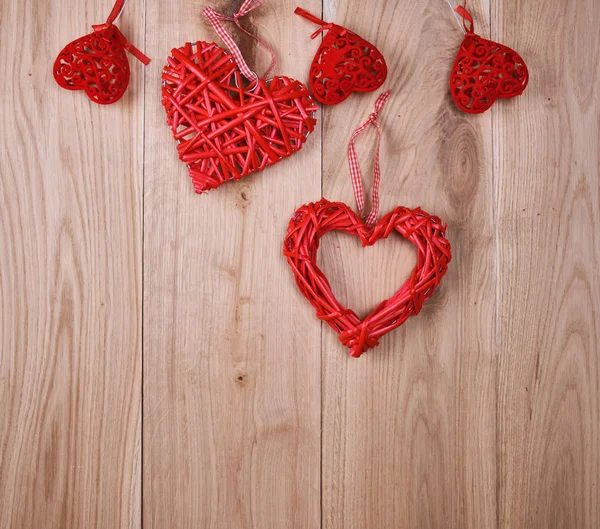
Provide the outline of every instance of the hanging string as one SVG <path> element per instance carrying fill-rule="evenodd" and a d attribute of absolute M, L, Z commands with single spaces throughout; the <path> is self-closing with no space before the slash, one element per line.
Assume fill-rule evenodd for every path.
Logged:
<path fill-rule="evenodd" d="M 265 41 L 243 28 L 240 24 L 239 19 L 264 3 L 264 0 L 245 0 L 239 9 L 234 15 L 230 17 L 217 12 L 213 8 L 207 7 L 202 12 L 226 45 L 244 77 L 249 81 L 254 82 L 258 81 L 258 75 L 247 65 L 239 48 L 231 36 L 224 27 L 221 21 L 231 21 L 235 23 L 237 27 L 247 35 L 254 39 L 260 44 L 267 49 L 271 56 L 271 63 L 263 77 L 268 78 L 276 66 L 277 58 L 275 52 Z"/>
<path fill-rule="evenodd" d="M 112 10 L 107 19 L 106 24 L 113 24 L 117 22 L 121 15 L 128 1 L 129 0 L 116 0 Z"/>
<path fill-rule="evenodd" d="M 356 201 L 360 216 L 364 218 L 364 213 L 365 199 L 360 168 L 355 148 L 355 138 L 359 135 L 371 124 L 375 125 L 377 132 L 377 143 L 373 173 L 372 200 L 372 206 L 365 223 L 370 227 L 376 223 L 379 209 L 380 164 L 379 157 L 381 137 L 381 129 L 377 119 L 379 113 L 385 104 L 391 94 L 390 90 L 380 94 L 375 103 L 375 110 L 364 123 L 355 130 L 352 135 L 348 147 L 348 155 L 349 169 Z"/>
<path fill-rule="evenodd" d="M 122 46 L 137 59 L 145 65 L 149 64 L 150 58 L 148 57 L 131 43 L 114 23 L 118 20 L 128 0 L 116 0 L 112 10 L 104 24 L 96 25 L 92 25 L 93 31 L 102 31 L 111 27 L 113 28 Z"/>
<path fill-rule="evenodd" d="M 473 19 L 471 15 L 466 8 L 467 0 L 465 0 L 462 6 L 458 5 L 455 9 L 455 12 L 462 17 L 463 21 L 462 23 L 463 29 L 463 33 L 470 34 L 474 34 L 474 26 Z M 467 28 L 467 21 L 470 24 Z"/>
<path fill-rule="evenodd" d="M 465 11 L 466 13 L 466 0 L 465 0 L 464 5 L 464 9 L 461 5 L 456 8 L 455 9 L 451 1 L 452 0 L 446 0 L 447 3 L 450 8 L 459 27 L 463 33 L 464 34 L 467 32 L 466 27 L 462 27 L 464 26 L 464 19 L 465 17 L 463 15 L 463 22 L 459 19 L 458 12 L 459 8 Z"/>
<path fill-rule="evenodd" d="M 310 13 L 299 7 L 296 7 L 294 13 L 300 16 L 313 23 L 322 26 L 311 34 L 310 38 L 314 39 L 321 33 L 328 30 L 333 28 L 336 25 L 332 23 L 327 23 L 315 16 Z"/>

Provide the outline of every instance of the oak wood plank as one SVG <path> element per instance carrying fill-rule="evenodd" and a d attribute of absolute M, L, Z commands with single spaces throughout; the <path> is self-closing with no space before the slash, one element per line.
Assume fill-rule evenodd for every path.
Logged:
<path fill-rule="evenodd" d="M 108 107 L 94 104 L 82 93 L 62 90 L 51 77 L 55 56 L 69 41 L 91 31 L 90 24 L 105 21 L 111 6 L 96 0 L 84 4 L 57 0 L 50 2 L 3 2 L 0 6 L 0 66 L 4 80 L 0 95 L 0 312 L 0 527 L 4 529 L 74 529 L 141 528 L 141 263 L 142 219 L 141 215 L 143 104 L 141 64 L 133 60 L 131 86 L 121 101 Z M 132 41 L 143 47 L 143 2 L 131 2 L 119 25 Z"/>
<path fill-rule="evenodd" d="M 223 186 L 204 195 L 195 195 L 185 167 L 179 160 L 160 102 L 160 70 L 171 48 L 197 38 L 222 43 L 200 13 L 202 6 L 182 0 L 148 3 L 147 24 L 148 51 L 156 58 L 147 76 L 144 278 L 144 523 L 146 529 L 316 528 L 320 526 L 320 328 L 298 304 L 293 278 L 282 255 L 283 239 L 290 216 L 300 204 L 320 196 L 320 135 L 317 129 L 300 152 L 263 172 Z M 242 25 L 272 44 L 281 59 L 275 73 L 303 79 L 312 56 L 295 42 L 303 21 L 292 13 L 296 3 L 289 1 L 269 2 L 242 19 Z M 234 33 L 248 62 L 260 72 L 268 63 L 267 55 L 249 39 Z M 212 2 L 213 8 L 232 15 L 240 2 Z M 317 2 L 309 1 L 305 7 L 318 11 Z"/>
<path fill-rule="evenodd" d="M 600 102 L 599 92 L 600 12 L 596 1 L 582 0 L 568 6 L 555 0 L 546 3 L 518 2 L 493 2 L 494 38 L 517 50 L 527 62 L 532 76 L 526 92 L 516 100 L 494 105 L 494 167 L 498 236 L 498 332 L 499 362 L 498 385 L 499 527 L 515 529 L 592 529 L 600 526 L 600 330 L 598 324 L 600 289 L 600 244 L 597 231 L 600 226 L 599 182 Z"/>
<path fill-rule="evenodd" d="M 462 36 L 446 3 L 434 0 L 409 4 L 398 1 L 374 3 L 325 2 L 325 16 L 375 42 L 388 61 L 389 76 L 384 86 L 394 91 L 380 117 L 384 133 L 382 149 L 382 215 L 397 205 L 419 207 L 446 220 L 454 258 L 435 296 L 425 304 L 421 313 L 382 339 L 378 348 L 367 352 L 358 360 L 347 357 L 346 349 L 328 327 L 323 328 L 323 527 L 328 529 L 421 528 L 492 528 L 496 523 L 494 300 L 494 248 L 491 122 L 490 115 L 471 117 L 461 113 L 452 103 L 447 88 L 449 71 Z M 367 312 L 401 285 L 415 264 L 414 249 L 398 237 L 364 252 L 355 240 L 333 234 L 323 239 L 322 260 L 335 292 L 352 307 Z M 344 151 L 351 132 L 371 113 L 376 94 L 354 95 L 345 103 L 324 111 L 323 154 L 323 187 L 326 198 L 355 204 Z M 370 187 L 375 134 L 358 139 L 364 178 Z M 473 7 L 476 14 L 488 13 L 486 1 Z"/>

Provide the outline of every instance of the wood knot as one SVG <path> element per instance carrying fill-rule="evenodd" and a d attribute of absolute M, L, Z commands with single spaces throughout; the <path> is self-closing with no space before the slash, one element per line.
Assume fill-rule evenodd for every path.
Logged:
<path fill-rule="evenodd" d="M 247 384 L 248 380 L 248 375 L 245 373 L 238 373 L 235 377 L 235 383 L 240 386 L 243 387 Z"/>
<path fill-rule="evenodd" d="M 250 203 L 252 197 L 249 186 L 245 185 L 241 185 L 238 189 L 234 199 L 237 207 L 242 210 L 246 209 Z"/>

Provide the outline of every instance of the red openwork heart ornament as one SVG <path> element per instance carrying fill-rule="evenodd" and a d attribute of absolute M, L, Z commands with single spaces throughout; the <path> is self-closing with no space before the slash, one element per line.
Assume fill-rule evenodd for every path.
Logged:
<path fill-rule="evenodd" d="M 250 85 L 242 76 L 239 68 L 226 51 L 215 44 L 199 41 L 193 45 L 189 43 L 180 48 L 173 49 L 163 70 L 162 102 L 166 111 L 168 124 L 176 141 L 180 160 L 186 163 L 196 192 L 201 193 L 217 187 L 227 181 L 236 180 L 274 164 L 299 150 L 316 124 L 314 116 L 316 106 L 306 87 L 298 81 L 285 77 L 275 76 L 270 82 L 260 78 Z"/>
<path fill-rule="evenodd" d="M 83 90 L 92 101 L 101 104 L 110 104 L 115 102 L 123 96 L 129 83 L 130 75 L 130 69 L 125 49 L 118 35 L 116 25 L 109 26 L 79 38 L 68 44 L 58 55 L 54 64 L 54 78 L 61 87 L 71 90 Z"/>
<path fill-rule="evenodd" d="M 311 64 L 309 78 L 310 87 L 316 99 L 324 104 L 336 104 L 342 102 L 353 92 L 367 92 L 375 90 L 381 86 L 387 77 L 387 67 L 384 57 L 375 46 L 361 37 L 341 26 L 331 23 L 326 23 L 313 15 L 298 7 L 295 13 L 317 24 L 323 26 L 311 35 L 313 39 L 323 31 L 327 32 Z"/>
<path fill-rule="evenodd" d="M 410 315 L 418 314 L 425 300 L 431 297 L 447 269 L 451 256 L 451 246 L 445 235 L 446 227 L 438 217 L 432 216 L 420 209 L 411 210 L 404 207 L 398 207 L 386 215 L 370 229 L 346 204 L 330 202 L 323 198 L 318 202 L 305 205 L 298 209 L 290 221 L 284 244 L 284 254 L 294 274 L 298 288 L 316 310 L 318 318 L 328 323 L 339 335 L 341 342 L 349 348 L 351 356 L 358 357 L 365 351 L 377 345 L 381 336 L 403 324 Z M 332 230 L 343 231 L 359 238 L 363 246 L 369 246 L 389 236 L 394 230 L 415 245 L 417 249 L 417 264 L 410 277 L 393 296 L 379 305 L 362 321 L 353 311 L 342 306 L 334 295 L 327 279 L 317 264 L 317 254 L 320 238 Z"/>
<path fill-rule="evenodd" d="M 69 90 L 83 90 L 92 101 L 101 104 L 111 104 L 120 99 L 126 91 L 130 77 L 130 69 L 126 51 L 130 53 L 144 64 L 149 64 L 150 59 L 134 46 L 122 33 L 114 23 L 120 16 L 125 6 L 127 0 L 116 0 L 112 10 L 104 24 L 92 26 L 93 32 L 73 41 L 63 48 L 54 62 L 53 73 L 56 82 L 62 87 Z"/>
<path fill-rule="evenodd" d="M 499 98 L 510 98 L 520 95 L 526 88 L 529 78 L 528 70 L 522 58 L 513 50 L 501 44 L 483 38 L 473 33 L 473 23 L 471 15 L 460 5 L 456 10 L 464 18 L 466 33 L 455 60 L 449 82 L 451 94 L 457 106 L 462 110 L 469 113 L 481 113 L 485 111 Z M 468 27 L 466 22 L 471 23 Z"/>

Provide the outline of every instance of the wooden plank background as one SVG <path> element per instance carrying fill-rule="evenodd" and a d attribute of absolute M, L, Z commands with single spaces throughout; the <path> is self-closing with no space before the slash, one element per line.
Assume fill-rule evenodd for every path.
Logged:
<path fill-rule="evenodd" d="M 343 104 L 318 110 L 319 125 L 301 152 L 261 174 L 197 197 L 175 150 L 160 102 L 160 71 L 171 48 L 193 39 L 219 40 L 200 14 L 205 2 L 131 0 L 118 26 L 154 60 L 146 69 L 132 59 L 132 84 L 121 102 L 108 106 L 93 105 L 80 93 L 62 91 L 52 79 L 51 65 L 62 46 L 105 18 L 111 7 L 106 1 L 8 0 L 0 5 L 0 67 L 5 76 L 0 95 L 0 529 L 297 529 L 595 529 L 600 526 L 600 203 L 600 5 L 594 0 L 559 2 L 480 0 L 468 3 L 479 34 L 514 47 L 527 61 L 532 79 L 523 97 L 498 103 L 481 116 L 458 112 L 447 91 L 448 73 L 462 35 L 444 0 L 368 2 L 305 0 L 301 6 L 375 41 L 387 59 L 393 95 L 382 114 L 382 212 L 399 205 L 420 206 L 446 220 L 454 257 L 440 288 L 419 314 L 358 360 L 349 358 L 334 333 L 315 319 L 313 310 L 298 292 L 280 250 L 287 223 L 296 206 L 324 196 L 354 204 L 344 151 L 350 133 L 371 111 L 376 94 L 354 95 Z M 364 315 L 408 276 L 416 260 L 409 244 L 394 237 L 366 250 L 348 236 L 329 234 L 322 242 L 320 261 L 338 297 Z M 293 14 L 294 1 L 270 1 L 243 19 L 242 25 L 271 42 L 280 56 L 277 72 L 303 80 L 319 43 L 308 38 L 315 27 Z M 261 72 L 269 60 L 251 39 L 233 31 L 251 65 Z M 365 176 L 370 174 L 375 136 L 371 130 L 358 141 Z M 241 2 L 214 1 L 215 9 L 232 14 Z"/>

